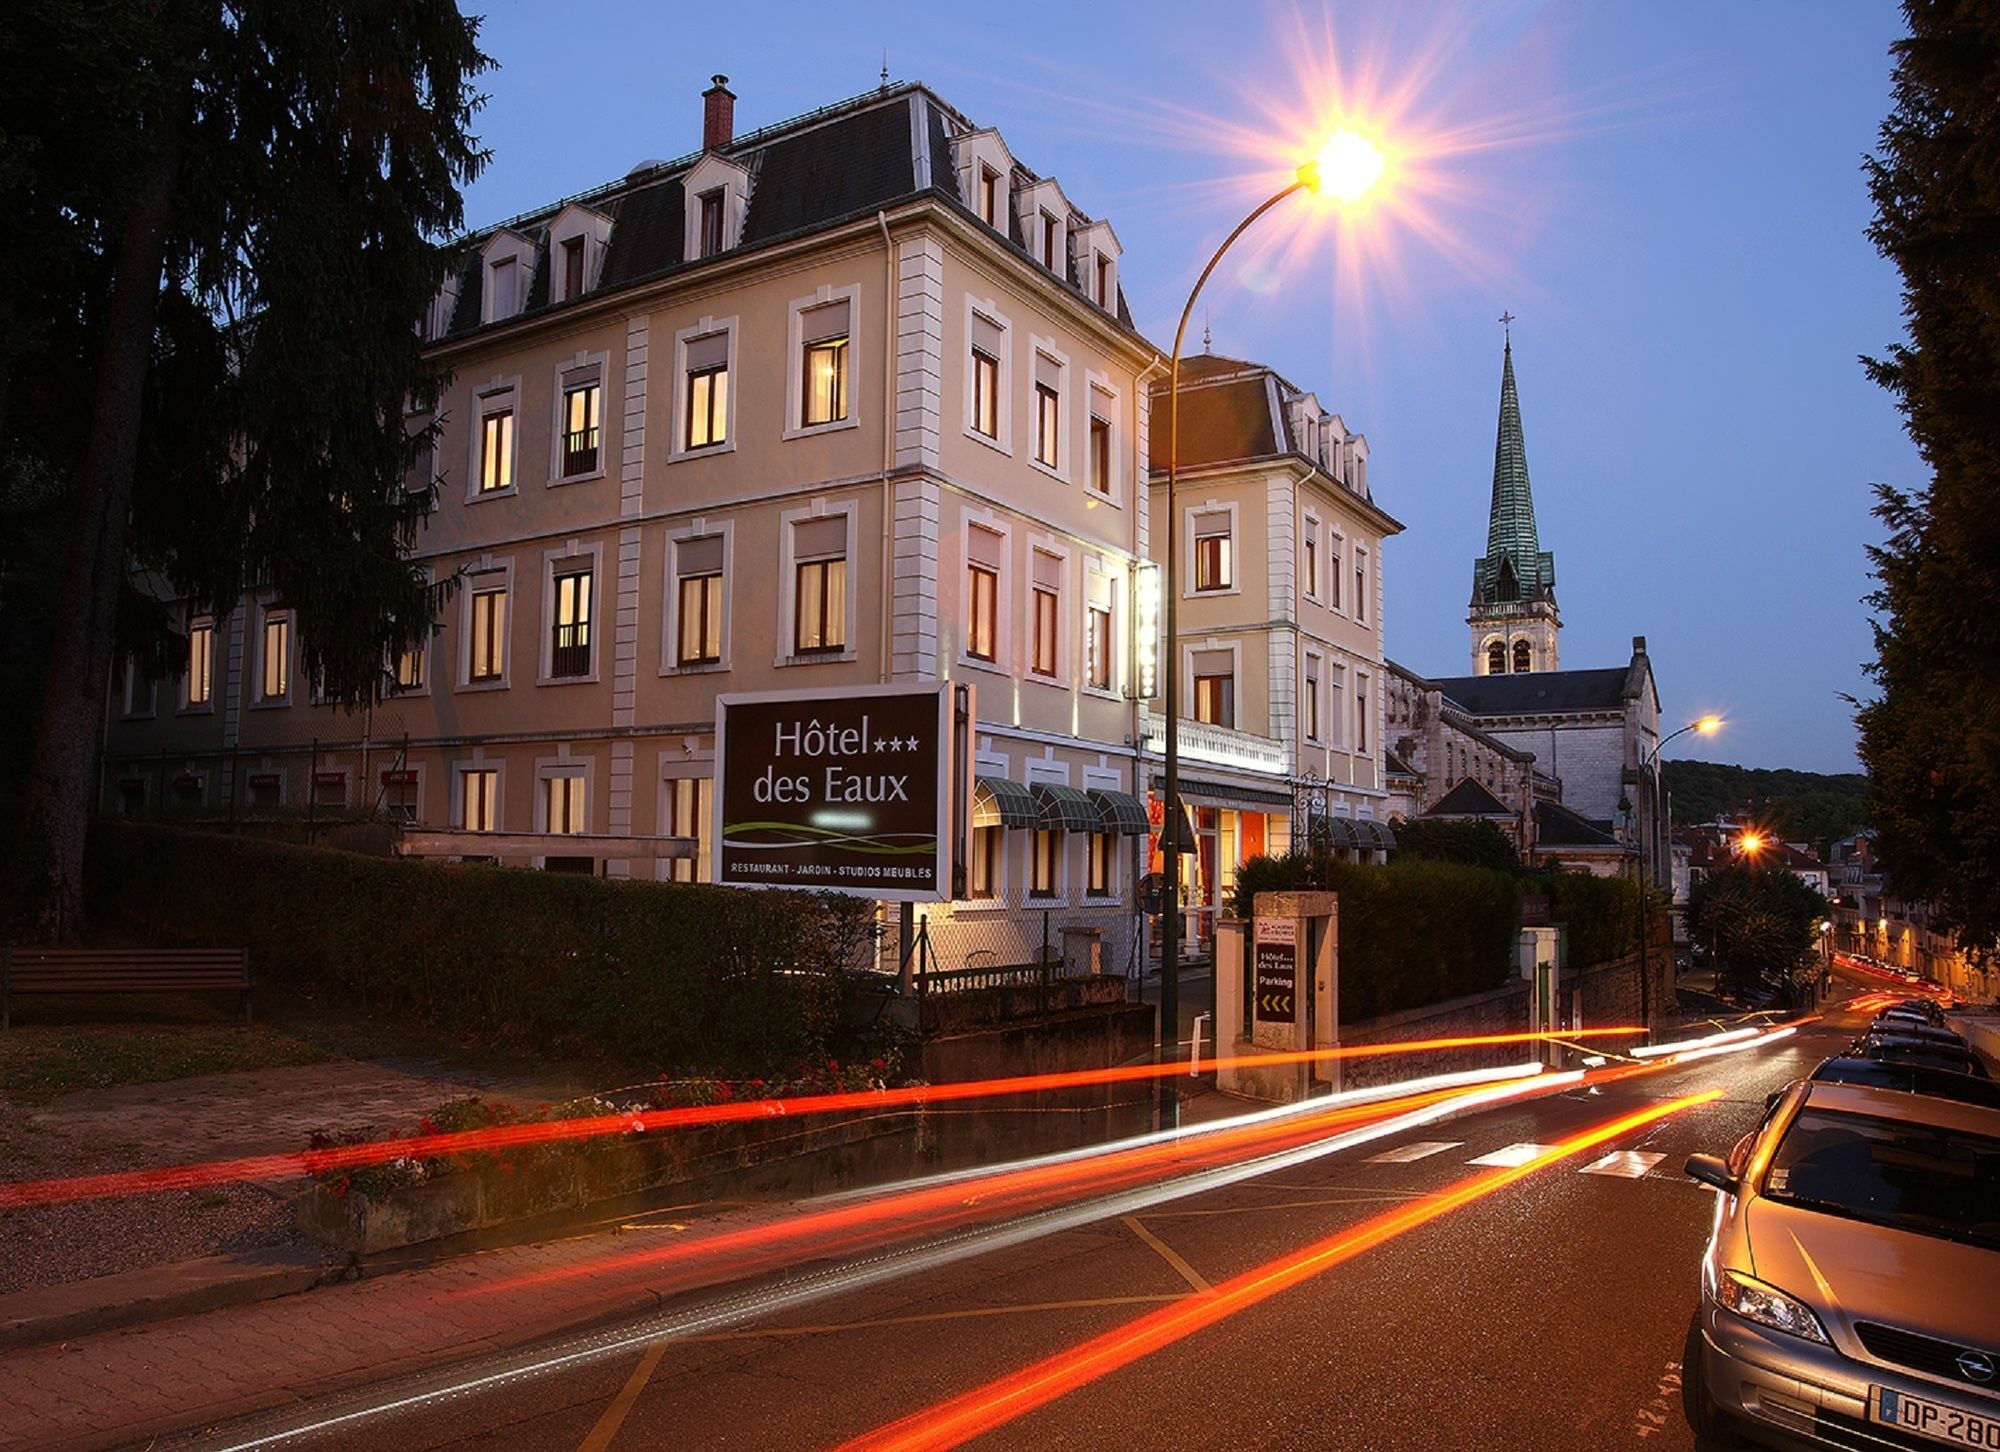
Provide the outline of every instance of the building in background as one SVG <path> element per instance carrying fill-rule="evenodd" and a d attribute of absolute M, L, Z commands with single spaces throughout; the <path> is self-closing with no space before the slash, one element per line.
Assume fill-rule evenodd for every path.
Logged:
<path fill-rule="evenodd" d="M 1497 674 L 1556 671 L 1559 667 L 1560 614 L 1556 603 L 1554 555 L 1540 548 L 1512 358 L 1510 331 L 1503 350 L 1503 373 L 1486 553 L 1474 562 L 1472 594 L 1468 614 L 1474 673 Z"/>

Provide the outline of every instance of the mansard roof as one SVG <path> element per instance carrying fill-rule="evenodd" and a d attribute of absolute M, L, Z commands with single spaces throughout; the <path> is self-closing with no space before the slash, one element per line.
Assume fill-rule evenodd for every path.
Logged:
<path fill-rule="evenodd" d="M 1521 601 L 1553 600 L 1555 576 L 1552 554 L 1540 549 L 1509 338 L 1505 347 L 1486 553 L 1474 563 L 1473 605 Z"/>
<path fill-rule="evenodd" d="M 1624 667 L 1439 678 L 1433 682 L 1450 700 L 1475 717 L 1568 714 L 1623 710 L 1631 667 Z"/>

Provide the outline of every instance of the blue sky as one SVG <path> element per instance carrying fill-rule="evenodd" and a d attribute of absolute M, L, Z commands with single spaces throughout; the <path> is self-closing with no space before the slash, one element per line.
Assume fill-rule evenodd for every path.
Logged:
<path fill-rule="evenodd" d="M 1888 397 L 1865 379 L 1856 355 L 1880 351 L 1900 330 L 1897 276 L 1862 235 L 1871 215 L 1859 165 L 1889 104 L 1889 53 L 1901 21 L 1888 2 L 1394 4 L 1011 3 L 1002 9 L 855 2 L 830 5 L 489 4 L 483 39 L 499 62 L 478 127 L 495 157 L 468 195 L 468 220 L 485 224 L 699 145 L 700 93 L 712 71 L 730 75 L 741 132 L 874 87 L 887 49 L 892 78 L 922 80 L 1120 233 L 1124 283 L 1139 327 L 1164 344 L 1206 255 L 1328 117 L 1357 109 L 1404 147 L 1385 203 L 1348 222 L 1298 202 L 1222 268 L 1205 296 L 1217 352 L 1271 362 L 1370 437 L 1375 498 L 1408 526 L 1387 551 L 1388 653 L 1434 676 L 1470 670 L 1464 617 L 1472 558 L 1483 549 L 1499 379 L 1501 310 L 1513 311 L 1516 365 L 1543 543 L 1556 554 L 1565 666 L 1622 665 L 1634 634 L 1646 635 L 1670 724 L 1717 709 L 1730 727 L 1686 754 L 1761 766 L 1856 770 L 1847 693 L 1865 690 L 1870 484 L 1924 479 Z"/>

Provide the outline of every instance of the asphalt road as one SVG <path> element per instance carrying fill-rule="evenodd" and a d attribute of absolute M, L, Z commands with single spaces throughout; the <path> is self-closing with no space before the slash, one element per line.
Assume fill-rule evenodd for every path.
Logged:
<path fill-rule="evenodd" d="M 1760 1118 L 1766 1096 L 1842 1044 L 1858 1021 L 1837 1013 L 1782 1042 L 1604 1086 L 1475 1112 L 1129 1215 L 1118 1214 L 695 1335 L 648 1343 L 359 1419 L 281 1445 L 373 1449 L 510 1448 L 567 1452 L 828 1447 L 869 1433 L 1333 1235 L 1483 1173 L 1473 1159 L 1518 1145 L 1546 1145 L 1647 1106 L 1712 1088 L 1722 1095 L 1544 1169 L 1431 1220 L 989 1430 L 971 1445 L 990 1448 L 1688 1449 L 1694 1445 L 1679 1408 L 1679 1360 L 1713 1201 L 1679 1172 L 1689 1152 L 1724 1152 Z M 298 1426 L 350 1403 L 293 1416 Z"/>

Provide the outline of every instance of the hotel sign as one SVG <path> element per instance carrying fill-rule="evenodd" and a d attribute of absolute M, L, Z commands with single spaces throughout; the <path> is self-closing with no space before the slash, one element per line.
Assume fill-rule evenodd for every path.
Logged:
<path fill-rule="evenodd" d="M 967 794 L 953 772 L 970 754 L 954 749 L 953 686 L 931 685 L 859 687 L 833 692 L 728 693 L 717 697 L 715 823 L 716 882 L 726 885 L 831 890 L 882 901 L 939 901 L 951 898 L 956 830 Z"/>

